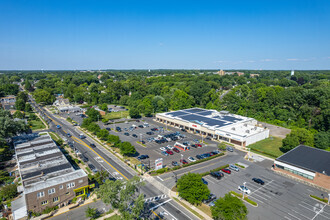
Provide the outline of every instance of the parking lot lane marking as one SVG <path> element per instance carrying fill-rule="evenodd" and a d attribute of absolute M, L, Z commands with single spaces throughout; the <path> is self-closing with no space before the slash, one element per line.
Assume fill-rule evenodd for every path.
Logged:
<path fill-rule="evenodd" d="M 252 197 L 253 199 L 258 201 L 259 202 L 263 204 L 264 202 L 258 199 L 253 196 L 248 195 L 248 197 Z"/>
<path fill-rule="evenodd" d="M 301 220 L 301 219 L 297 217 L 290 213 L 286 213 L 292 217 L 297 218 L 295 219 Z"/>
<path fill-rule="evenodd" d="M 307 219 L 311 219 L 311 218 L 306 216 L 302 214 L 300 214 L 302 213 L 297 211 L 293 209 L 291 210 L 293 211 L 297 214 Z"/>
<path fill-rule="evenodd" d="M 300 204 L 297 204 L 302 207 L 303 207 L 308 210 L 313 212 L 314 213 L 315 213 L 314 209 L 309 208 L 304 206 Z M 323 211 L 318 215 L 322 216 L 327 219 L 330 219 L 330 217 L 325 216 L 325 214 L 326 214 L 328 213 L 324 213 Z"/>
<path fill-rule="evenodd" d="M 212 182 L 210 183 L 217 184 L 211 180 L 209 179 L 211 178 L 207 178 L 205 177 L 203 178 L 208 180 L 206 181 Z"/>
<path fill-rule="evenodd" d="M 315 204 L 315 201 L 313 199 L 314 205 L 308 203 L 304 201 L 301 202 L 303 203 L 314 208 Z M 329 215 L 330 218 L 330 212 L 326 212 L 324 209 L 322 213 L 323 214 Z"/>
<path fill-rule="evenodd" d="M 250 196 L 251 195 L 261 189 L 273 182 L 273 180 L 268 183 L 262 186 L 256 190 L 252 192 L 251 192 Z"/>
<path fill-rule="evenodd" d="M 284 216 L 285 219 L 292 220 L 286 216 Z"/>
<path fill-rule="evenodd" d="M 260 195 L 256 194 L 252 195 L 255 196 L 257 196 L 264 200 L 268 201 L 269 200 Z M 248 194 L 248 196 L 249 196 L 249 195 Z"/>
<path fill-rule="evenodd" d="M 159 180 L 164 181 L 163 179 L 158 176 L 157 177 Z"/>

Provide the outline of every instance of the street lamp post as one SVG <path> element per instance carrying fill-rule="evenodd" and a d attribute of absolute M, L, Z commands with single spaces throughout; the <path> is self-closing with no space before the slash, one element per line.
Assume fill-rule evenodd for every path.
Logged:
<path fill-rule="evenodd" d="M 142 144 L 142 133 L 140 133 L 140 141 Z"/>
<path fill-rule="evenodd" d="M 244 185 L 243 192 L 242 200 L 244 200 L 244 193 L 246 182 L 244 182 L 243 185 Z"/>
<path fill-rule="evenodd" d="M 328 195 L 328 205 L 330 205 L 330 192 Z"/>
<path fill-rule="evenodd" d="M 181 154 L 181 162 L 183 166 L 183 154 Z"/>

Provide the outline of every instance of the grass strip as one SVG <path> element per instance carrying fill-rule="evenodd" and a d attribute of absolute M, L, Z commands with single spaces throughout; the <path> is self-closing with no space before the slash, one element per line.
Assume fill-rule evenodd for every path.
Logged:
<path fill-rule="evenodd" d="M 245 166 L 235 163 L 235 165 L 241 168 L 245 168 Z"/>
<path fill-rule="evenodd" d="M 254 206 L 257 206 L 258 204 L 252 200 L 247 197 L 249 196 L 245 196 L 244 199 L 244 200 Z M 240 198 L 242 198 L 242 195 L 239 193 L 234 192 L 236 191 L 230 191 L 230 193 Z"/>
<path fill-rule="evenodd" d="M 314 195 L 310 195 L 310 197 L 325 203 L 328 203 L 328 199 L 324 198 L 326 199 L 323 199 Z"/>
<path fill-rule="evenodd" d="M 183 203 L 178 199 L 174 197 L 173 198 L 174 200 L 187 209 L 199 218 L 202 219 L 204 219 L 204 217 L 202 216 L 197 212 L 185 204 Z"/>

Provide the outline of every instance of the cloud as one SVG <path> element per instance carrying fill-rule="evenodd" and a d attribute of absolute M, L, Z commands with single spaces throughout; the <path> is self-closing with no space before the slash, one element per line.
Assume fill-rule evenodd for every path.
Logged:
<path fill-rule="evenodd" d="M 299 61 L 299 59 L 295 58 L 290 58 L 285 60 L 289 61 Z"/>
<path fill-rule="evenodd" d="M 285 60 L 287 61 L 302 61 L 303 62 L 315 60 L 317 59 L 314 57 L 312 58 L 305 58 L 301 59 L 297 58 L 289 58 Z"/>
<path fill-rule="evenodd" d="M 263 59 L 259 61 L 263 62 L 269 62 L 278 61 L 275 59 Z"/>
<path fill-rule="evenodd" d="M 159 46 L 164 46 L 164 44 L 165 43 L 161 42 L 160 41 Z"/>

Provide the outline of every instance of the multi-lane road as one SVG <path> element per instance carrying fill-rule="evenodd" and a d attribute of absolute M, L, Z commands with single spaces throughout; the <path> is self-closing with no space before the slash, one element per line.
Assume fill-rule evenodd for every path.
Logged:
<path fill-rule="evenodd" d="M 54 132 L 74 143 L 74 147 L 76 148 L 89 159 L 89 162 L 93 164 L 98 170 L 106 170 L 115 178 L 125 180 L 131 179 L 133 176 L 137 175 L 135 171 L 99 144 L 91 139 L 88 135 L 84 135 L 88 138 L 82 139 L 79 138 L 80 131 L 75 127 L 66 121 L 56 117 L 37 104 L 33 98 L 29 95 L 30 103 L 35 109 L 48 123 L 50 127 L 49 129 Z M 146 202 L 146 206 L 149 208 L 151 217 L 160 217 L 159 213 L 163 213 L 164 219 L 172 219 L 176 220 L 187 219 L 199 219 L 177 203 L 166 196 L 159 190 L 147 181 L 145 186 L 141 187 L 141 193 L 145 194 Z M 91 142 L 97 146 L 93 148 L 90 146 Z M 53 218 L 56 219 L 61 219 L 61 215 Z M 61 125 L 60 129 L 56 129 L 56 125 Z M 79 215 L 79 211 L 75 210 L 75 215 Z M 72 136 L 68 138 L 67 133 L 70 133 Z M 84 210 L 80 211 L 84 214 Z M 151 199 L 157 197 L 159 198 L 155 199 Z"/>

